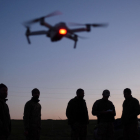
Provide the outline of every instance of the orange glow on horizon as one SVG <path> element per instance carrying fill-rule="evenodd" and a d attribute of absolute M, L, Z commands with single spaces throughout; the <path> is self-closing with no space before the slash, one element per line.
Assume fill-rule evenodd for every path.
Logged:
<path fill-rule="evenodd" d="M 59 32 L 59 34 L 65 35 L 67 32 L 67 30 L 65 29 L 60 29 Z"/>

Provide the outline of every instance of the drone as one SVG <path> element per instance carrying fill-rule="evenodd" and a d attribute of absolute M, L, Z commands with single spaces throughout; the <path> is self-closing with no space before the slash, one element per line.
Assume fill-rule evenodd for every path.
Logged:
<path fill-rule="evenodd" d="M 53 26 L 46 22 L 45 23 L 45 18 L 47 18 L 53 16 L 62 14 L 62 13 L 58 11 L 54 11 L 56 12 L 53 12 L 45 16 L 28 21 L 23 23 L 23 24 L 26 28 L 27 29 L 25 34 L 27 38 L 28 43 L 31 44 L 29 37 L 29 36 L 38 35 L 45 35 L 50 38 L 52 42 L 55 42 L 60 40 L 64 37 L 65 37 L 74 41 L 74 47 L 75 49 L 77 44 L 78 38 L 78 37 L 81 38 L 85 38 L 78 35 L 74 33 L 79 32 L 80 32 L 84 31 L 89 32 L 91 31 L 91 27 L 104 27 L 108 25 L 109 24 L 102 23 L 104 24 L 100 23 L 86 24 L 73 23 L 69 23 L 70 25 L 79 26 L 85 26 L 81 28 L 79 28 L 71 29 L 67 27 L 66 23 L 64 22 L 60 22 L 56 24 Z M 30 26 L 35 23 L 40 23 L 41 26 L 44 26 L 48 28 L 48 30 L 32 31 L 30 31 Z"/>

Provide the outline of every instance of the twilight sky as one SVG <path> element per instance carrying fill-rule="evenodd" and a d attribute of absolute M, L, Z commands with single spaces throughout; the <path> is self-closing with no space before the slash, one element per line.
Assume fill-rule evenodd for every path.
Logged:
<path fill-rule="evenodd" d="M 33 88 L 37 88 L 41 91 L 40 99 L 40 103 L 42 106 L 42 119 L 66 119 L 65 111 L 68 101 L 76 95 L 76 90 L 82 87 L 85 91 L 85 98 L 87 105 L 90 119 L 95 119 L 96 117 L 92 116 L 91 111 L 93 103 L 102 97 L 102 91 L 107 88 L 111 93 L 109 100 L 111 100 L 115 106 L 117 115 L 116 118 L 120 118 L 122 111 L 122 104 L 124 100 L 123 93 L 124 88 L 131 88 L 133 97 L 134 97 L 140 100 L 140 0 L 39 0 L 41 1 L 35 0 L 34 1 L 28 0 L 21 1 L 17 0 L 9 1 L 11 0 L 5 1 L 0 0 L 0 50 L 0 83 L 5 83 L 8 87 L 8 103 L 12 120 L 13 119 L 22 119 L 23 115 L 24 105 L 31 97 L 31 91 Z M 91 32 L 82 32 L 77 34 L 89 38 L 87 39 L 79 39 L 77 45 L 77 49 L 73 49 L 74 41 L 64 38 L 60 41 L 56 42 L 52 42 L 44 35 L 30 37 L 31 45 L 28 44 L 25 35 L 26 28 L 21 24 L 25 21 L 46 15 L 57 10 L 61 11 L 63 14 L 45 19 L 45 21 L 53 25 L 59 22 L 94 23 L 107 23 L 110 25 L 106 28 L 92 28 Z M 42 30 L 48 30 L 47 28 L 40 26 L 38 23 L 31 26 L 31 31 Z M 72 26 L 67 26 L 70 28 L 75 28 Z M 76 29 L 79 26 L 75 26 Z"/>

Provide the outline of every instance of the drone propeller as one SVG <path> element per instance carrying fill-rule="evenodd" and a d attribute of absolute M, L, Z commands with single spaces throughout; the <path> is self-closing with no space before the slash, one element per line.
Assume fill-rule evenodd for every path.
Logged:
<path fill-rule="evenodd" d="M 102 24 L 98 24 L 94 23 L 96 24 L 85 24 L 88 25 L 95 27 L 107 27 L 109 25 L 107 23 L 105 24 L 106 23 Z"/>
<path fill-rule="evenodd" d="M 74 26 L 87 26 L 100 27 L 105 27 L 109 25 L 106 23 L 98 23 L 90 24 L 86 24 L 74 23 L 70 22 L 69 25 Z"/>
<path fill-rule="evenodd" d="M 56 12 L 53 12 L 45 16 L 38 18 L 25 22 L 25 25 L 27 25 L 35 23 L 40 21 L 45 18 L 47 18 L 53 16 L 63 14 L 59 11 L 54 11 Z"/>

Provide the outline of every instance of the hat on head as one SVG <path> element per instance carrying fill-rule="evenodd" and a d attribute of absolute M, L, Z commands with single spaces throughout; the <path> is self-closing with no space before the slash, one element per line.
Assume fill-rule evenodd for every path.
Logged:
<path fill-rule="evenodd" d="M 102 95 L 106 96 L 110 96 L 110 91 L 108 90 L 104 90 Z"/>

